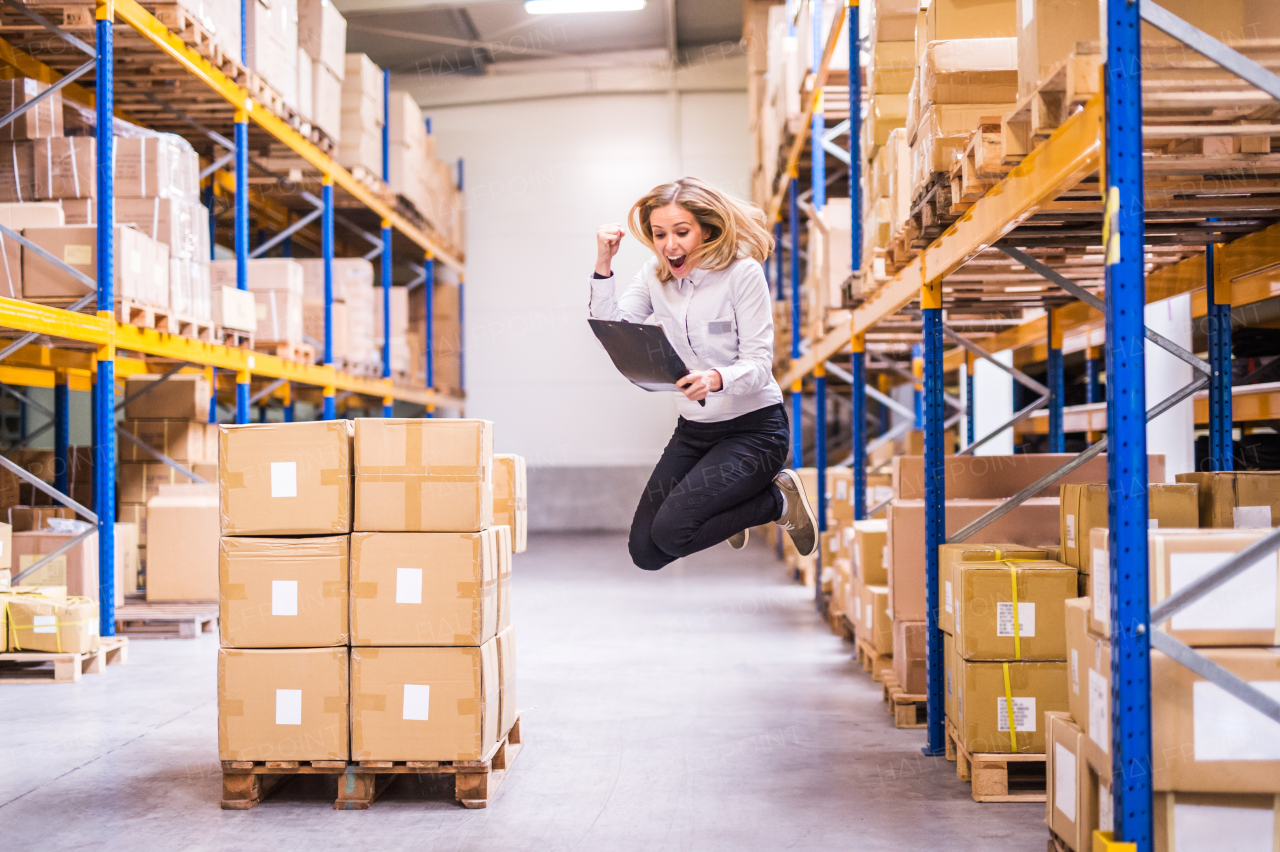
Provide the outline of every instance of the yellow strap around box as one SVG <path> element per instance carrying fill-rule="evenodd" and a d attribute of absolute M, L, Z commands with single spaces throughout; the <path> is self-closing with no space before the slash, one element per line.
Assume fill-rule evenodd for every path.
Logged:
<path fill-rule="evenodd" d="M 1020 629 L 1018 595 L 1017 586 L 1017 569 L 1015 565 L 1010 565 L 1010 571 L 1012 591 L 1012 607 L 1013 629 L 1015 652 L 1015 660 L 1021 660 L 1020 643 Z"/>
<path fill-rule="evenodd" d="M 1009 662 L 1002 662 L 1006 709 L 1012 749 L 1015 754 L 1018 750 L 1016 735 L 1015 713 L 1012 700 Z"/>

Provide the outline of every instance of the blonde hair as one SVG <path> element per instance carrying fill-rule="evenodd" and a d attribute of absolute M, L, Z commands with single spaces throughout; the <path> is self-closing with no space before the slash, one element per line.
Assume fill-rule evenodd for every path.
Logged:
<path fill-rule="evenodd" d="M 774 249 L 774 240 L 766 225 L 766 218 L 762 210 L 753 204 L 735 199 L 699 179 L 686 176 L 673 182 L 657 186 L 634 204 L 628 216 L 629 231 L 654 253 L 658 253 L 651 232 L 651 217 L 654 210 L 674 204 L 692 214 L 703 230 L 705 239 L 703 244 L 691 254 L 690 263 L 712 271 L 724 270 L 740 256 L 747 256 L 763 263 Z M 659 263 L 656 270 L 659 280 L 665 283 L 673 278 L 665 264 Z"/>

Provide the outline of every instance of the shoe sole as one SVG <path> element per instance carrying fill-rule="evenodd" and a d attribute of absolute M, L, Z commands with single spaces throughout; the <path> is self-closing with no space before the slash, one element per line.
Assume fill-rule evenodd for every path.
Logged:
<path fill-rule="evenodd" d="M 812 549 L 807 553 L 800 554 L 803 556 L 810 556 L 816 553 L 819 545 L 817 531 L 817 523 L 816 516 L 813 512 L 802 484 L 798 476 L 794 471 L 789 470 L 785 470 L 781 472 L 788 477 L 794 486 L 814 531 L 814 543 Z"/>
<path fill-rule="evenodd" d="M 744 549 L 749 542 L 750 532 L 749 530 L 745 530 L 742 534 L 742 542 L 740 545 L 733 542 L 733 537 L 728 540 L 732 549 L 739 550 Z"/>

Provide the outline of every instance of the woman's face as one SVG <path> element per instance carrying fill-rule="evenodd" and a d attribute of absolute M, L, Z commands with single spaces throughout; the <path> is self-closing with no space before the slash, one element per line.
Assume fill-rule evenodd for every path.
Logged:
<path fill-rule="evenodd" d="M 690 254 L 705 241 L 703 229 L 691 213 L 678 205 L 672 204 L 654 210 L 650 218 L 651 234 L 656 251 L 675 279 L 685 278 L 693 269 L 689 259 Z"/>

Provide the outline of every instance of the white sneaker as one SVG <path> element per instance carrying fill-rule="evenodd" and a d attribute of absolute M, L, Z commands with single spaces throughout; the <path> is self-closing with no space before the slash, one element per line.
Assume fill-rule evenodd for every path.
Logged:
<path fill-rule="evenodd" d="M 740 550 L 744 548 L 748 542 L 750 533 L 749 527 L 732 536 L 727 540 L 730 546 L 736 550 Z"/>

